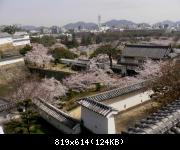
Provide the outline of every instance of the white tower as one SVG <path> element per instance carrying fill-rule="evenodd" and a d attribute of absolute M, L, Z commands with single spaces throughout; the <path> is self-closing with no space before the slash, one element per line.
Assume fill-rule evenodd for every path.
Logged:
<path fill-rule="evenodd" d="M 102 16 L 98 15 L 98 27 L 100 31 L 101 25 L 101 17 Z"/>

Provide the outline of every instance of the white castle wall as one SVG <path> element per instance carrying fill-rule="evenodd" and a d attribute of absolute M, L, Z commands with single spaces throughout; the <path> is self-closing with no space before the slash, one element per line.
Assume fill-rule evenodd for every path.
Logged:
<path fill-rule="evenodd" d="M 30 44 L 30 39 L 29 35 L 23 35 L 16 38 L 10 37 L 4 37 L 0 38 L 0 45 L 7 44 L 13 44 L 13 46 L 21 46 L 25 45 Z"/>
<path fill-rule="evenodd" d="M 30 40 L 25 40 L 21 41 L 15 41 L 13 42 L 13 46 L 17 46 L 28 45 L 30 44 Z"/>
<path fill-rule="evenodd" d="M 119 100 L 119 101 L 113 103 L 108 105 L 109 106 L 110 106 L 118 110 L 119 111 L 123 111 L 127 109 L 138 105 L 145 102 L 149 101 L 150 99 L 149 95 L 153 93 L 152 91 L 147 91 L 145 92 L 139 93 L 135 95 L 120 99 Z"/>
<path fill-rule="evenodd" d="M 12 38 L 10 37 L 6 37 L 4 38 L 0 38 L 0 45 L 12 43 Z"/>
<path fill-rule="evenodd" d="M 96 134 L 115 134 L 115 124 L 113 114 L 112 116 L 108 116 L 106 117 L 99 114 L 97 114 L 97 113 L 82 106 L 81 107 L 81 118 L 83 121 L 83 125 L 92 132 Z"/>
<path fill-rule="evenodd" d="M 30 44 L 30 40 L 29 35 L 24 35 L 24 36 L 17 38 L 13 38 L 13 46 L 17 46 L 28 45 Z"/>

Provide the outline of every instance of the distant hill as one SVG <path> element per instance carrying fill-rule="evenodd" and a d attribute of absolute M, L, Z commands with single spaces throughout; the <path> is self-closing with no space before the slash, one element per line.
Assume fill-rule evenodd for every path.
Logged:
<path fill-rule="evenodd" d="M 180 21 L 177 21 L 176 24 L 180 24 Z"/>
<path fill-rule="evenodd" d="M 162 25 L 174 26 L 176 23 L 172 21 L 168 20 L 164 20 L 166 21 L 159 22 L 154 24 L 154 25 L 158 25 L 159 27 L 159 25 L 164 26 Z"/>
<path fill-rule="evenodd" d="M 105 24 L 111 27 L 125 27 L 126 26 L 131 27 L 136 26 L 136 23 L 135 23 L 131 21 L 125 20 L 112 20 L 105 22 Z"/>
<path fill-rule="evenodd" d="M 28 31 L 33 30 L 37 30 L 37 27 L 30 25 L 25 25 L 21 26 L 21 29 Z"/>
<path fill-rule="evenodd" d="M 77 22 L 75 23 L 71 23 L 64 26 L 62 26 L 66 29 L 80 29 L 78 28 L 85 29 L 97 29 L 98 28 L 97 24 L 93 23 L 78 22 Z"/>

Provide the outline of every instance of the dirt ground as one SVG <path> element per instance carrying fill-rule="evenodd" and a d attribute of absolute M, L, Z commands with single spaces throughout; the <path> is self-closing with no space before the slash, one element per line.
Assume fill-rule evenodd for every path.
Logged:
<path fill-rule="evenodd" d="M 129 127 L 133 127 L 135 124 L 137 122 L 144 118 L 147 118 L 145 117 L 149 116 L 149 111 L 152 107 L 152 105 L 158 105 L 154 102 L 148 102 L 144 104 L 143 104 L 131 109 L 127 110 L 123 112 L 121 112 L 115 116 L 115 120 L 116 132 L 117 134 L 121 134 L 122 131 L 126 132 Z M 70 111 L 69 110 L 69 114 L 73 117 L 77 119 L 80 119 L 81 115 L 81 109 L 80 109 L 81 107 L 80 106 L 76 108 Z"/>
<path fill-rule="evenodd" d="M 77 119 L 80 119 L 81 117 L 81 107 L 80 106 L 70 111 L 69 114 L 73 117 Z"/>
<path fill-rule="evenodd" d="M 123 112 L 121 112 L 115 116 L 115 123 L 116 127 L 116 131 L 119 135 L 122 131 L 126 132 L 129 127 L 133 127 L 135 124 L 137 122 L 144 118 L 147 118 L 145 117 L 149 116 L 149 111 L 152 107 L 152 105 L 158 105 L 154 102 L 147 102 L 147 103 L 140 105 L 136 107 Z"/>
<path fill-rule="evenodd" d="M 7 66 L 1 66 L 0 69 L 0 95 L 1 97 L 5 97 L 8 93 L 8 92 L 12 90 L 11 83 L 15 78 L 20 77 L 26 74 L 28 71 L 24 64 L 24 62 L 19 62 L 15 64 L 5 65 Z"/>

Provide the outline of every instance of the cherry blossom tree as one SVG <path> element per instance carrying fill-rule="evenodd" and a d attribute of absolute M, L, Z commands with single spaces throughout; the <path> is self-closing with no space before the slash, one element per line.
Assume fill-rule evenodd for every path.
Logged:
<path fill-rule="evenodd" d="M 151 86 L 152 90 L 153 88 L 154 93 L 152 96 L 161 106 L 165 105 L 179 98 L 180 96 L 180 62 L 179 64 L 178 60 L 169 60 L 161 66 L 161 71 L 160 69 L 161 75 L 161 76 L 155 80 L 153 82 Z"/>
<path fill-rule="evenodd" d="M 43 79 L 42 80 L 40 84 L 39 90 L 42 91 L 44 91 L 39 96 L 44 98 L 44 99 L 48 101 L 53 102 L 54 98 L 58 98 L 64 96 L 66 96 L 66 94 L 68 91 L 67 87 L 65 87 L 65 86 L 61 84 L 62 83 L 54 78 L 49 78 L 51 79 L 45 78 Z"/>
<path fill-rule="evenodd" d="M 112 71 L 110 68 L 109 63 L 109 59 L 107 55 L 101 55 L 101 54 L 96 57 L 90 60 L 90 61 L 88 64 L 89 67 L 88 68 L 86 71 L 78 73 L 75 75 L 73 75 L 63 80 L 63 84 L 73 91 L 77 91 L 78 92 L 83 91 L 89 89 L 90 86 L 96 83 L 101 83 L 99 84 L 103 85 L 107 87 L 110 87 L 115 84 L 117 80 L 110 76 L 109 73 L 112 73 Z"/>
<path fill-rule="evenodd" d="M 62 85 L 60 81 L 57 81 L 57 80 L 53 78 L 49 79 L 45 78 L 46 79 L 37 79 L 37 77 L 31 77 L 29 78 L 25 78 L 17 80 L 16 81 L 14 89 L 15 87 L 15 89 L 13 93 L 12 98 L 14 100 L 24 100 L 28 99 L 41 98 L 51 103 L 56 103 L 56 98 L 58 98 L 66 95 L 66 94 L 68 90 L 65 86 Z"/>
<path fill-rule="evenodd" d="M 136 76 L 139 78 L 146 79 L 160 77 L 162 74 L 161 70 L 161 66 L 162 66 L 166 63 L 162 61 L 155 61 L 148 59 L 147 59 L 144 64 L 140 67 L 137 68 L 136 71 L 137 72 L 139 73 L 139 76 Z"/>
<path fill-rule="evenodd" d="M 108 55 L 104 54 L 101 54 L 97 55 L 97 57 L 92 57 L 94 58 L 90 59 L 90 61 L 88 65 L 89 66 L 88 71 L 92 72 L 97 71 L 104 71 L 105 73 L 109 72 L 107 73 L 112 73 L 112 70 L 110 68 L 110 63 Z"/>
<path fill-rule="evenodd" d="M 132 77 L 122 77 L 119 75 L 115 75 L 110 68 L 109 61 L 109 59 L 107 55 L 98 55 L 98 56 L 91 59 L 88 65 L 89 66 L 87 70 L 71 76 L 67 78 L 63 81 L 63 84 L 67 86 L 70 89 L 77 91 L 83 91 L 89 88 L 92 84 L 96 83 L 100 83 L 105 86 L 109 89 L 113 88 L 122 87 L 128 86 L 144 80 L 146 79 L 158 77 L 162 74 L 161 73 L 160 69 L 163 62 L 159 61 L 156 61 L 148 60 L 144 63 L 142 67 L 140 67 L 136 70 L 139 74 L 139 75 Z"/>
<path fill-rule="evenodd" d="M 24 59 L 26 63 L 27 64 L 39 67 L 46 67 L 44 66 L 50 63 L 50 62 L 54 60 L 52 56 L 53 55 L 50 55 L 48 54 L 49 50 L 47 48 L 40 44 L 33 44 L 33 49 L 26 54 Z"/>

